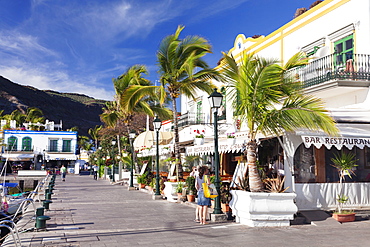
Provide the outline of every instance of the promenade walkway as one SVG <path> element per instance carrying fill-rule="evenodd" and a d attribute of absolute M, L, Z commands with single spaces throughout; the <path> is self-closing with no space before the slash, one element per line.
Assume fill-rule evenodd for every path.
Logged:
<path fill-rule="evenodd" d="M 21 233 L 22 246 L 97 246 L 101 247 L 140 246 L 249 246 L 257 247 L 262 246 L 297 246 L 302 247 L 315 246 L 370 246 L 368 236 L 370 229 L 370 221 L 366 220 L 336 225 L 329 228 L 323 226 L 305 225 L 277 228 L 252 228 L 231 222 L 203 225 L 194 222 L 194 208 L 183 204 L 170 202 L 163 200 L 152 200 L 151 195 L 140 191 L 128 191 L 126 186 L 110 185 L 109 181 L 103 180 L 96 181 L 88 176 L 67 175 L 66 183 L 57 178 L 54 193 L 52 197 L 53 202 L 50 206 L 50 210 L 44 213 L 52 218 L 47 223 L 47 231 L 37 232 L 33 231 Z M 25 229 L 33 227 L 35 223 L 30 223 Z M 3 246 L 14 246 L 8 242 Z"/>

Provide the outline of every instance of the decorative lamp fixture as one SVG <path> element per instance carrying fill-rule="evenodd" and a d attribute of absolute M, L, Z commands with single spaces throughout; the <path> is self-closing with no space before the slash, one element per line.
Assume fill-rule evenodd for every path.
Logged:
<path fill-rule="evenodd" d="M 222 104 L 223 96 L 221 93 L 217 92 L 217 91 L 216 87 L 213 92 L 209 95 L 208 100 L 209 98 L 211 108 L 220 108 Z"/>

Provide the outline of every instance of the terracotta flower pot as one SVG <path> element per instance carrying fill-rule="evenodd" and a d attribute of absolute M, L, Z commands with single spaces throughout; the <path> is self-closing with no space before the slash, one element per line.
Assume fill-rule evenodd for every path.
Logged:
<path fill-rule="evenodd" d="M 195 195 L 187 195 L 187 200 L 190 202 L 195 202 Z"/>
<path fill-rule="evenodd" d="M 355 213 L 349 213 L 345 214 L 333 213 L 332 217 L 335 219 L 339 222 L 353 222 L 355 219 Z"/>
<path fill-rule="evenodd" d="M 230 209 L 229 204 L 221 203 L 221 208 L 224 213 L 230 212 Z"/>
<path fill-rule="evenodd" d="M 139 185 L 141 189 L 144 188 L 145 188 L 145 184 L 139 184 Z"/>

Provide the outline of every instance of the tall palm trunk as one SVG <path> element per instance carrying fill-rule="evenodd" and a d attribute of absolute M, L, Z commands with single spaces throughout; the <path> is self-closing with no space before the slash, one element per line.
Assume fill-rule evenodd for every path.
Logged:
<path fill-rule="evenodd" d="M 183 177 L 183 171 L 181 161 L 181 156 L 179 146 L 179 134 L 178 127 L 177 108 L 176 97 L 172 97 L 173 111 L 173 117 L 174 135 L 175 140 L 174 145 L 174 149 L 176 161 L 177 174 L 179 179 L 182 179 Z"/>
<path fill-rule="evenodd" d="M 137 174 L 140 170 L 139 164 L 138 164 L 136 156 L 135 149 L 133 146 L 133 141 L 130 140 L 130 144 L 132 149 L 131 152 L 132 150 L 132 155 L 133 163 L 135 164 L 135 168 Z M 130 133 L 130 128 L 129 123 L 126 123 L 126 125 L 128 136 Z"/>
<path fill-rule="evenodd" d="M 246 149 L 247 155 L 248 170 L 249 176 L 249 181 L 250 191 L 253 192 L 259 192 L 263 191 L 264 187 L 259 174 L 256 162 L 257 158 L 257 144 L 255 140 L 252 140 L 247 143 L 247 151 Z"/>

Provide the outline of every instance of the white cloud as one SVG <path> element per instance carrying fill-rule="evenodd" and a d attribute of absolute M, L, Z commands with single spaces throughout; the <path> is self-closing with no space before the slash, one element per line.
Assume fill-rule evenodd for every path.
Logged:
<path fill-rule="evenodd" d="M 92 84 L 87 85 L 78 81 L 75 81 L 66 74 L 62 72 L 58 71 L 53 72 L 48 70 L 48 72 L 40 70 L 33 68 L 25 69 L 23 65 L 23 67 L 8 67 L 0 66 L 0 74 L 4 77 L 16 83 L 23 85 L 29 85 L 41 90 L 51 90 L 61 92 L 78 93 L 86 95 L 93 97 L 97 99 L 112 100 L 113 98 L 113 92 L 108 91 L 103 88 L 93 86 L 93 80 L 91 77 L 88 81 Z"/>
<path fill-rule="evenodd" d="M 16 31 L 0 31 L 0 50 L 9 54 L 26 58 L 40 58 L 46 56 L 56 56 L 57 54 L 41 45 L 39 43 L 37 38 L 27 34 L 23 34 Z"/>

